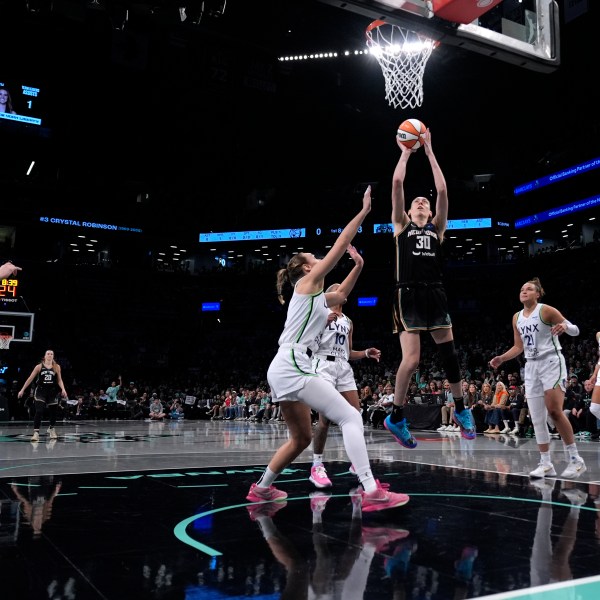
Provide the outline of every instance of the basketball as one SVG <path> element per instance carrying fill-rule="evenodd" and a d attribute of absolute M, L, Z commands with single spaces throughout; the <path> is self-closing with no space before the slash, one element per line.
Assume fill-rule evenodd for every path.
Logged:
<path fill-rule="evenodd" d="M 422 146 L 424 142 L 422 136 L 426 131 L 426 127 L 424 123 L 417 119 L 412 118 L 404 121 L 399 125 L 397 132 L 397 138 L 403 145 L 410 149 L 416 150 Z"/>

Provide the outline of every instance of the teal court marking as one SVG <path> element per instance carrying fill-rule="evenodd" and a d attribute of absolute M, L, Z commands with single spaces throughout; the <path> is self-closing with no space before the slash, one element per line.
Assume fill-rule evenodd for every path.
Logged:
<path fill-rule="evenodd" d="M 78 486 L 78 489 L 128 489 L 128 487 L 126 486 Z"/>
<path fill-rule="evenodd" d="M 573 505 L 569 502 L 546 501 L 541 499 L 523 498 L 508 496 L 492 496 L 468 494 L 450 494 L 441 492 L 439 493 L 409 493 L 408 495 L 412 497 L 419 496 L 424 497 L 428 496 L 433 497 L 440 497 L 471 498 L 486 499 L 516 501 L 531 503 L 552 505 L 553 506 L 561 506 L 571 508 Z M 593 512 L 600 512 L 600 509 L 591 507 L 579 506 L 579 510 L 587 510 Z"/>
<path fill-rule="evenodd" d="M 175 486 L 179 489 L 184 488 L 200 488 L 211 487 L 209 488 L 218 487 L 227 487 L 230 485 L 228 484 L 200 484 L 196 485 L 185 485 Z"/>
<path fill-rule="evenodd" d="M 22 483 L 16 482 L 10 482 L 9 485 L 32 488 L 36 487 L 40 487 L 41 484 Z"/>
<path fill-rule="evenodd" d="M 570 598 L 578 600 L 597 600 L 600 596 L 600 576 L 592 576 L 580 579 L 571 580 L 519 590 L 505 592 L 484 596 L 480 596 L 478 600 L 490 600 L 494 599 L 499 600 L 517 599 L 524 600 L 565 600 L 565 598 Z"/>
<path fill-rule="evenodd" d="M 257 504 L 258 503 L 246 503 L 227 506 L 200 513 L 187 518 L 176 525 L 173 531 L 176 538 L 182 542 L 194 548 L 203 552 L 209 556 L 221 556 L 222 553 L 205 545 L 195 540 L 188 535 L 186 531 L 187 526 L 196 520 L 206 516 L 229 510 Z M 572 503 L 566 503 L 513 497 L 464 494 L 424 493 L 408 493 L 408 496 L 431 497 L 477 498 L 491 500 L 527 502 L 539 504 L 544 504 L 568 507 L 572 507 Z M 287 498 L 286 501 L 307 500 L 311 496 L 303 496 L 294 498 Z M 333 494 L 328 497 L 332 498 L 344 498 L 349 497 L 347 493 L 343 494 Z M 579 509 L 595 512 L 599 512 L 600 509 L 582 506 Z M 597 595 L 594 600 L 598 599 Z"/>

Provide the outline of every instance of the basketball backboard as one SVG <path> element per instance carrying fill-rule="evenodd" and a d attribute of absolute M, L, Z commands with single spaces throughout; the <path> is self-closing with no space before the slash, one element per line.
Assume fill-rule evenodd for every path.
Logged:
<path fill-rule="evenodd" d="M 481 0 L 477 5 L 491 8 L 469 23 L 460 23 L 441 18 L 439 14 L 448 15 L 447 7 L 452 5 L 467 4 L 467 0 L 385 0 L 318 0 L 323 3 L 363 15 L 373 20 L 383 20 L 391 24 L 396 24 L 441 43 L 455 46 L 539 72 L 552 72 L 560 66 L 560 31 L 559 10 L 556 0 L 504 0 L 498 4 L 496 0 Z M 470 6 L 476 4 L 471 1 Z"/>
<path fill-rule="evenodd" d="M 0 311 L 0 335 L 12 335 L 10 343 L 21 342 L 31 342 L 33 338 L 34 326 L 34 313 L 20 312 Z"/>

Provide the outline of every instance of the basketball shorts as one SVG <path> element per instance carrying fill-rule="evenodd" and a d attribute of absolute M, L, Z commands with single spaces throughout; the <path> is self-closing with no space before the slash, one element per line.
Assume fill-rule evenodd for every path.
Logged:
<path fill-rule="evenodd" d="M 312 359 L 303 349 L 296 347 L 292 344 L 283 344 L 279 349 L 268 369 L 267 374 L 268 383 L 271 390 L 272 401 L 277 402 L 283 400 L 297 400 L 296 393 L 303 388 L 308 380 L 316 377 L 312 365 Z"/>
<path fill-rule="evenodd" d="M 429 331 L 439 329 L 448 329 L 452 327 L 451 319 L 447 307 L 447 296 L 442 285 L 424 286 L 426 285 L 406 286 L 402 285 L 395 290 L 393 304 L 393 315 L 394 333 L 400 333 L 404 331 Z"/>
<path fill-rule="evenodd" d="M 357 391 L 357 387 L 353 370 L 348 361 L 343 358 L 337 358 L 333 361 L 329 361 L 323 356 L 317 354 L 313 358 L 313 365 L 316 374 L 331 383 L 338 392 Z"/>
<path fill-rule="evenodd" d="M 35 401 L 40 401 L 44 402 L 48 406 L 58 404 L 59 400 L 59 394 L 61 393 L 54 388 L 50 389 L 46 389 L 42 386 L 38 386 L 35 390 L 34 397 Z"/>
<path fill-rule="evenodd" d="M 567 371 L 565 359 L 561 353 L 545 357 L 534 359 L 527 359 L 525 366 L 525 390 L 528 398 L 539 397 L 543 396 L 545 391 L 559 388 L 564 392 L 566 389 Z"/>

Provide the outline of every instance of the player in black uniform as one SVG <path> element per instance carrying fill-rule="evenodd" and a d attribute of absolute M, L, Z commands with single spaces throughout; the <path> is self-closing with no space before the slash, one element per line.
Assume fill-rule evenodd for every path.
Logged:
<path fill-rule="evenodd" d="M 45 407 L 48 408 L 50 422 L 48 432 L 51 440 L 58 438 L 55 428 L 59 395 L 66 399 L 67 393 L 62 378 L 60 365 L 55 362 L 53 350 L 47 350 L 41 362 L 37 364 L 19 392 L 17 397 L 21 399 L 25 391 L 35 379 L 34 399 L 35 403 L 34 430 L 31 442 L 39 442 L 39 432 Z"/>
<path fill-rule="evenodd" d="M 408 159 L 415 150 L 408 149 L 396 139 L 402 152 L 394 172 L 392 186 L 392 219 L 396 249 L 395 291 L 393 308 L 394 332 L 399 334 L 402 357 L 396 376 L 393 410 L 384 421 L 384 425 L 404 447 L 413 448 L 417 445 L 403 416 L 403 409 L 410 380 L 420 361 L 420 335 L 421 331 L 430 332 L 436 344 L 446 376 L 450 383 L 455 405 L 454 419 L 461 429 L 461 435 L 467 439 L 474 439 L 476 434 L 471 412 L 463 406 L 460 367 L 454 343 L 451 319 L 448 313 L 446 295 L 442 281 L 442 260 L 441 245 L 447 225 L 448 201 L 446 181 L 432 149 L 430 132 L 428 129 L 424 135 L 424 151 L 430 163 L 437 194 L 434 217 L 428 198 L 418 197 L 413 200 L 408 214 L 405 209 L 404 183 Z"/>

